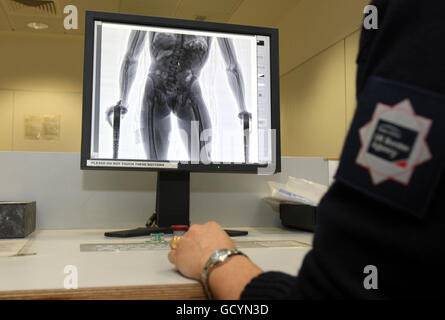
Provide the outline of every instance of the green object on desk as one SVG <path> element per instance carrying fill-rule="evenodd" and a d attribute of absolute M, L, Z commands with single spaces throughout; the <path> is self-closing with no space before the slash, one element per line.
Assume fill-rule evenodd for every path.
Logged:
<path fill-rule="evenodd" d="M 162 233 L 152 233 L 151 236 L 151 241 L 154 242 L 160 242 L 164 241 L 164 237 L 163 239 L 164 234 Z"/>

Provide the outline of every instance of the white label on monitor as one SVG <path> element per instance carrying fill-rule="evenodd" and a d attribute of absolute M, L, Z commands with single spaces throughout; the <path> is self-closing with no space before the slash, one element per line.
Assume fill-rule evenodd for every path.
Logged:
<path fill-rule="evenodd" d="M 87 160 L 87 166 L 94 167 L 109 167 L 142 168 L 156 168 L 177 169 L 178 167 L 178 162 L 157 162 L 135 161 L 111 160 Z"/>

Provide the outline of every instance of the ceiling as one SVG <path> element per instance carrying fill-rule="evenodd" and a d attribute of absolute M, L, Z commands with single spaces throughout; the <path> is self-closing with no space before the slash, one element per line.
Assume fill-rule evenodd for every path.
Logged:
<path fill-rule="evenodd" d="M 84 18 L 85 10 L 103 11 L 154 16 L 218 22 L 224 22 L 268 26 L 273 26 L 277 24 L 280 18 L 296 5 L 301 0 L 168 0 L 0 0 L 0 31 L 75 35 L 83 35 L 84 29 Z M 63 12 L 66 5 L 74 5 L 78 8 L 79 22 L 79 30 L 65 30 L 63 26 L 64 18 L 68 15 Z M 31 29 L 26 25 L 31 22 L 43 23 L 50 26 L 46 29 L 38 30 Z M 39 5 L 33 7 L 32 4 Z"/>

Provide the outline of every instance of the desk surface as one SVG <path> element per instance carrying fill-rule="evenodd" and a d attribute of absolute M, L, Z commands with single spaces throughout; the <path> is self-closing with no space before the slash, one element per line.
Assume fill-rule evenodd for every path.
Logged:
<path fill-rule="evenodd" d="M 143 298 L 201 299 L 205 297 L 200 283 L 181 276 L 167 258 L 168 250 L 104 252 L 80 252 L 80 245 L 98 243 L 130 243 L 147 241 L 150 237 L 142 237 L 127 239 L 116 239 L 103 237 L 104 230 L 40 230 L 31 235 L 26 246 L 25 254 L 34 254 L 9 257 L 0 257 L 0 298 L 59 298 L 98 299 L 111 298 L 115 299 L 128 298 L 132 299 Z M 311 247 L 287 248 L 273 248 L 242 248 L 250 259 L 265 271 L 280 271 L 296 275 L 304 257 Z M 308 244 L 312 244 L 312 234 L 307 232 L 290 231 L 277 228 L 241 228 L 250 232 L 248 236 L 235 238 L 235 240 L 263 241 L 268 240 L 294 240 Z M 64 290 L 65 270 L 66 265 L 76 266 L 78 274 L 78 290 Z"/>

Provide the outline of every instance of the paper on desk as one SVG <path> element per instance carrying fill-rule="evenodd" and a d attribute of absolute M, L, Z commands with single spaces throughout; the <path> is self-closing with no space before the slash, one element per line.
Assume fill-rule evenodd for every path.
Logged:
<path fill-rule="evenodd" d="M 9 240 L 11 239 L 7 239 L 5 240 L 0 240 L 0 257 L 4 257 L 13 256 L 17 255 L 20 251 L 26 244 L 28 241 L 28 239 L 17 239 Z"/>
<path fill-rule="evenodd" d="M 319 202 L 328 189 L 327 186 L 322 185 L 305 179 L 290 177 L 289 176 L 286 184 L 279 183 L 271 181 L 268 182 L 269 187 L 271 192 L 270 200 L 275 200 L 279 202 L 290 202 L 304 204 L 312 206 L 318 206 Z"/>

